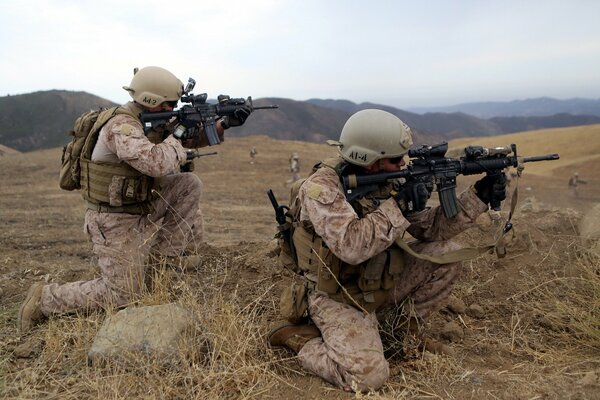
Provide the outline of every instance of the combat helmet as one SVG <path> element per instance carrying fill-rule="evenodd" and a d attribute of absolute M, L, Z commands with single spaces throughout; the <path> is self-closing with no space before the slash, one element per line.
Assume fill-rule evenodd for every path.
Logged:
<path fill-rule="evenodd" d="M 122 86 L 137 103 L 150 108 L 155 107 L 166 101 L 177 101 L 183 93 L 183 84 L 177 77 L 167 70 L 160 67 L 152 66 L 139 69 L 134 69 L 134 75 L 129 86 Z"/>
<path fill-rule="evenodd" d="M 375 109 L 366 109 L 353 114 L 346 122 L 341 132 L 339 141 L 328 140 L 327 144 L 338 146 L 338 150 L 342 158 L 350 163 L 361 166 L 367 166 L 380 159 L 398 157 L 406 154 L 412 143 L 412 134 L 410 128 L 397 117 L 386 111 Z"/>

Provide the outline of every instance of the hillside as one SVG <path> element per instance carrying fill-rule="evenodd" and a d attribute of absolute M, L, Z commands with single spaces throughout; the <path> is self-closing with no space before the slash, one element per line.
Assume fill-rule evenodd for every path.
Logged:
<path fill-rule="evenodd" d="M 260 134 L 278 139 L 306 141 L 320 143 L 329 138 L 338 138 L 344 123 L 351 114 L 364 108 L 377 108 L 385 110 L 399 117 L 413 129 L 416 143 L 435 143 L 444 140 L 466 136 L 486 136 L 526 129 L 538 129 L 546 127 L 581 125 L 600 122 L 600 117 L 563 115 L 550 117 L 482 119 L 463 113 L 429 113 L 421 115 L 379 104 L 369 103 L 356 104 L 345 100 L 325 100 L 313 99 L 306 101 L 298 101 L 282 98 L 255 99 L 255 105 L 278 104 L 280 108 L 276 110 L 264 110 L 255 112 L 244 126 L 230 130 L 228 134 L 233 137 L 240 137 Z M 27 151 L 64 145 L 69 139 L 66 134 L 72 127 L 74 121 L 82 112 L 102 106 L 106 107 L 113 106 L 112 102 L 84 92 L 74 92 L 54 90 L 14 96 L 0 97 L 0 143 L 20 151 Z"/>
<path fill-rule="evenodd" d="M 0 143 L 0 156 L 1 156 L 12 154 L 16 154 L 20 152 L 7 146 L 1 145 Z"/>
<path fill-rule="evenodd" d="M 332 110 L 304 102 L 281 98 L 266 98 L 253 101 L 256 106 L 274 104 L 278 105 L 280 109 L 270 110 L 256 110 L 242 127 L 232 129 L 227 133 L 235 137 L 264 134 L 277 139 L 306 141 L 311 142 L 323 142 L 327 139 L 338 138 L 341 130 L 350 113 L 339 110 Z"/>
<path fill-rule="evenodd" d="M 64 145 L 68 141 L 67 132 L 71 129 L 76 118 L 84 112 L 101 107 L 110 107 L 116 105 L 109 101 L 85 92 L 75 92 L 59 90 L 52 90 L 19 95 L 0 97 L 0 143 L 20 151 L 29 151 L 44 148 L 50 148 Z"/>
<path fill-rule="evenodd" d="M 600 123 L 600 116 L 592 115 L 578 115 L 588 108 L 576 109 L 572 108 L 567 104 L 559 103 L 555 108 L 559 113 L 550 114 L 542 108 L 534 108 L 532 112 L 539 112 L 538 116 L 527 116 L 520 117 L 523 111 L 517 107 L 509 109 L 515 116 L 498 117 L 486 119 L 481 114 L 476 112 L 477 108 L 472 109 L 468 107 L 457 107 L 423 109 L 424 114 L 401 110 L 385 105 L 370 103 L 356 104 L 346 100 L 335 100 L 309 99 L 310 103 L 352 113 L 367 108 L 377 108 L 385 110 L 399 117 L 413 128 L 418 135 L 427 138 L 420 143 L 431 143 L 435 141 L 446 140 L 467 136 L 488 136 L 514 132 L 547 128 L 587 125 Z M 563 110 L 573 111 L 570 115 Z"/>
<path fill-rule="evenodd" d="M 534 130 L 548 128 L 559 128 L 575 126 L 588 125 L 596 124 L 600 123 L 600 116 L 588 115 L 574 115 L 563 113 L 543 117 L 539 116 L 519 117 L 495 117 L 488 120 L 494 123 L 501 128 L 502 132 L 517 132 Z"/>
<path fill-rule="evenodd" d="M 481 102 L 465 103 L 451 106 L 433 107 L 411 107 L 407 110 L 417 113 L 439 112 L 446 113 L 462 112 L 484 119 L 496 117 L 522 117 L 545 116 L 551 116 L 564 113 L 574 115 L 591 115 L 600 117 L 600 99 L 589 99 L 577 98 L 562 100 L 546 97 L 537 98 L 504 102 Z"/>
<path fill-rule="evenodd" d="M 539 155 L 553 153 L 560 153 L 560 160 L 549 162 L 527 163 L 526 168 L 527 174 L 533 173 L 551 177 L 564 170 L 578 171 L 582 176 L 588 174 L 595 175 L 600 169 L 593 167 L 588 163 L 596 163 L 600 167 L 600 124 L 587 126 L 549 129 L 502 135 L 494 137 L 483 137 L 463 138 L 451 141 L 449 145 L 454 148 L 458 148 L 474 144 L 490 147 L 505 146 L 513 143 L 517 144 L 518 153 L 523 156 Z M 564 183 L 569 175 L 563 175 Z"/>
<path fill-rule="evenodd" d="M 461 113 L 428 113 L 424 115 L 417 114 L 380 104 L 364 102 L 364 103 L 356 104 L 346 100 L 331 100 L 311 99 L 307 102 L 334 109 L 343 110 L 349 113 L 353 113 L 362 109 L 373 108 L 381 109 L 389 112 L 397 116 L 410 126 L 418 134 L 415 136 L 426 138 L 421 143 L 430 143 L 441 140 L 464 136 L 483 135 L 493 135 L 502 133 L 501 128 L 492 122 Z"/>

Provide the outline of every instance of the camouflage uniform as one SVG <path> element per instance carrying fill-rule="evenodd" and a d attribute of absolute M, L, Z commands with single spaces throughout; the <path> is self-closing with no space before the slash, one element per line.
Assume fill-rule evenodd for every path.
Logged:
<path fill-rule="evenodd" d="M 310 221 L 316 234 L 320 236 L 332 252 L 344 262 L 353 265 L 362 263 L 392 246 L 395 240 L 407 232 L 421 241 L 410 246 L 418 252 L 430 255 L 440 255 L 460 247 L 448 240 L 471 226 L 475 220 L 488 207 L 471 191 L 467 191 L 458 197 L 460 213 L 451 220 L 445 218 L 440 207 L 432 208 L 404 217 L 393 198 L 383 201 L 377 209 L 359 218 L 352 206 L 346 200 L 336 171 L 331 168 L 319 168 L 301 187 L 298 194 L 301 204 L 300 221 Z M 310 339 L 297 354 L 302 366 L 326 380 L 347 390 L 353 389 L 361 391 L 380 388 L 389 375 L 388 364 L 384 356 L 375 313 L 366 314 L 354 307 L 336 301 L 314 290 L 308 297 L 309 316 L 321 332 L 322 337 Z M 443 305 L 459 275 L 459 263 L 439 265 L 417 259 L 404 254 L 405 265 L 398 282 L 389 293 L 388 306 L 398 306 L 408 298 L 412 299 L 420 316 L 425 317 Z"/>
<path fill-rule="evenodd" d="M 129 115 L 120 114 L 114 117 L 102 128 L 92 156 L 93 161 L 125 162 L 142 173 L 155 178 L 155 198 L 151 203 L 155 212 L 148 215 L 104 212 L 89 209 L 85 216 L 84 230 L 91 240 L 102 276 L 94 280 L 44 286 L 40 306 L 45 316 L 83 309 L 94 309 L 107 306 L 124 306 L 141 293 L 144 283 L 144 264 L 150 251 L 167 256 L 179 256 L 188 245 L 200 243 L 203 234 L 202 215 L 199 208 L 202 184 L 199 178 L 191 173 L 179 173 L 179 167 L 186 159 L 186 152 L 180 141 L 171 135 L 157 145 L 150 141 L 144 133 L 141 123 Z M 135 114 L 143 110 L 131 101 L 124 106 Z M 110 198 L 118 197 L 120 193 L 109 193 Z"/>
<path fill-rule="evenodd" d="M 569 178 L 568 185 L 573 196 L 578 197 L 578 185 L 581 184 L 586 184 L 587 182 L 583 180 L 580 179 L 578 173 L 576 172 Z"/>
<path fill-rule="evenodd" d="M 291 179 L 287 180 L 286 184 L 291 184 L 296 181 L 300 179 L 300 173 L 299 175 L 300 170 L 299 157 L 295 154 L 290 157 L 289 161 L 290 167 L 289 165 L 289 170 L 291 173 Z"/>

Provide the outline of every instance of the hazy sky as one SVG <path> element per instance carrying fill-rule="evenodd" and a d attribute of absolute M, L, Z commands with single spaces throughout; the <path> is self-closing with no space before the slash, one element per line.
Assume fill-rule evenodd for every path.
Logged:
<path fill-rule="evenodd" d="M 184 83 L 190 75 L 197 80 L 196 93 L 207 92 L 212 99 L 222 92 L 237 97 L 283 97 L 301 100 L 315 97 L 377 102 L 401 107 L 456 104 L 460 102 L 521 99 L 542 96 L 600 98 L 600 0 L 414 1 L 342 0 L 227 0 L 223 1 L 87 0 L 0 0 L 0 96 L 52 89 L 83 90 L 117 102 L 126 102 L 129 95 L 120 87 L 129 83 L 135 66 L 157 65 L 172 70 Z"/>

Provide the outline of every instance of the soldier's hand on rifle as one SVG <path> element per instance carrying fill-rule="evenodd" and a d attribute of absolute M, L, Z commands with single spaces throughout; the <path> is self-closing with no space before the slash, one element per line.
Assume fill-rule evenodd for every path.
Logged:
<path fill-rule="evenodd" d="M 252 105 L 247 104 L 243 104 L 245 105 L 241 105 L 232 112 L 231 115 L 224 116 L 222 119 L 223 128 L 227 129 L 230 127 L 234 127 L 243 125 L 249 116 L 253 111 Z"/>
<path fill-rule="evenodd" d="M 424 183 L 420 182 L 408 182 L 400 187 L 398 191 L 394 194 L 394 198 L 397 202 L 398 206 L 403 214 L 425 210 L 427 201 L 430 197 L 430 193 Z"/>
<path fill-rule="evenodd" d="M 195 168 L 195 165 L 192 159 L 180 165 L 180 172 L 193 172 Z"/>
<path fill-rule="evenodd" d="M 199 123 L 195 120 L 191 119 L 182 119 L 176 126 L 174 130 L 173 135 L 174 136 L 182 141 L 190 139 L 197 135 L 198 131 L 198 127 Z"/>
<path fill-rule="evenodd" d="M 488 205 L 492 202 L 495 201 L 499 203 L 506 199 L 506 188 L 507 180 L 504 173 L 487 175 L 476 182 L 473 186 L 474 191 L 481 201 Z"/>

